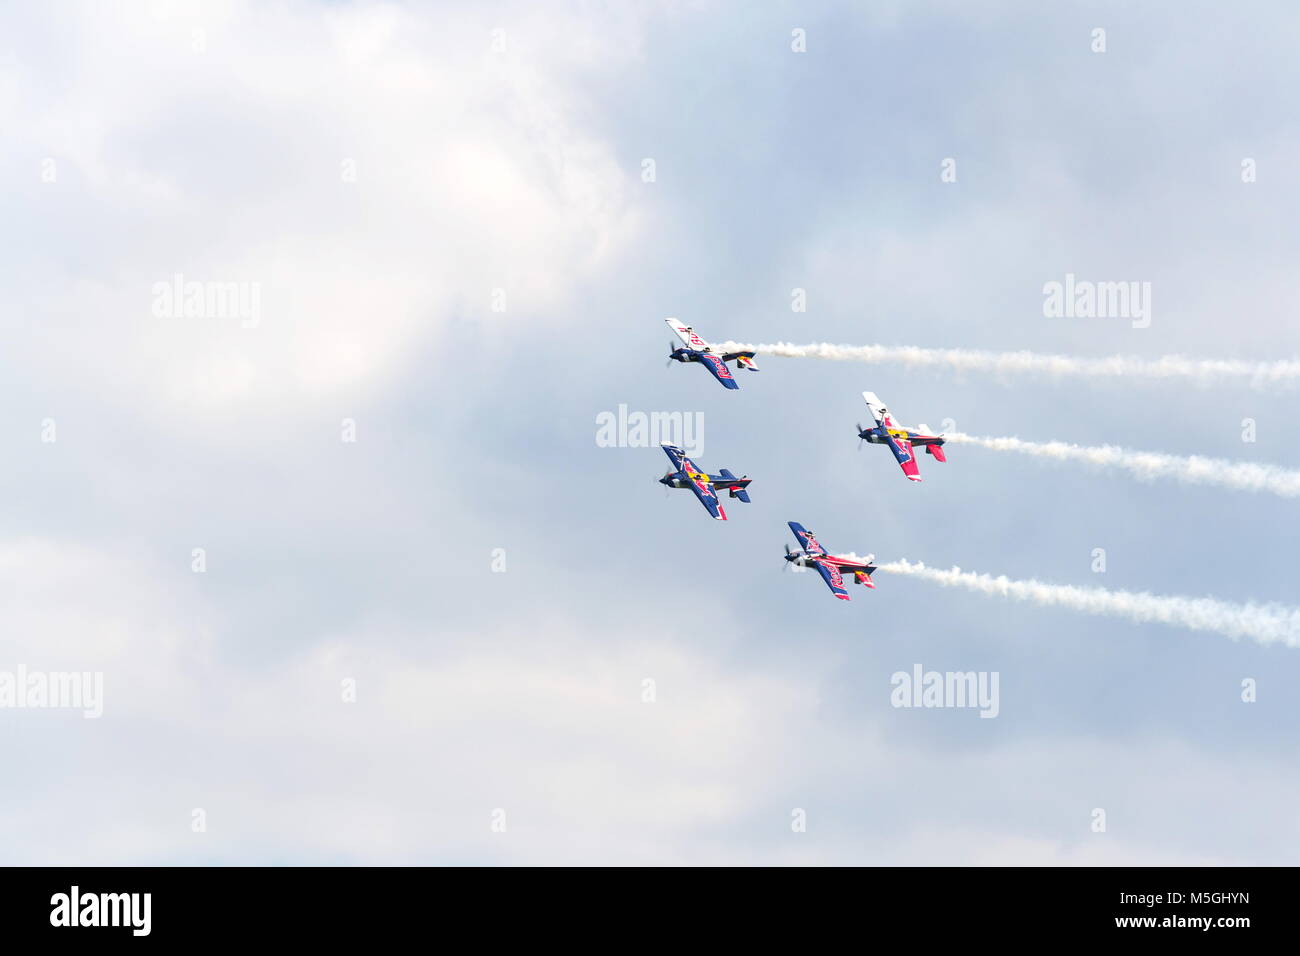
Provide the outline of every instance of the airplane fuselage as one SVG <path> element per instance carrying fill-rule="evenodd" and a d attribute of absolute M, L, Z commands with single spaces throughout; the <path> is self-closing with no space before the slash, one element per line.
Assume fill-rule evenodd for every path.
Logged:
<path fill-rule="evenodd" d="M 710 476 L 702 475 L 697 477 L 683 476 L 679 473 L 677 476 L 669 475 L 659 479 L 660 483 L 672 488 L 680 489 L 693 487 L 697 489 L 703 494 L 710 497 L 715 495 Z"/>
<path fill-rule="evenodd" d="M 717 500 L 717 492 L 713 485 L 714 481 L 726 481 L 722 475 L 711 475 L 702 471 L 697 471 L 687 468 L 676 472 L 669 472 L 659 479 L 660 483 L 671 488 L 681 489 L 686 488 L 694 491 L 703 498 Z"/>
<path fill-rule="evenodd" d="M 868 568 L 874 556 L 869 556 L 865 559 L 854 556 L 844 556 L 825 554 L 809 554 L 805 552 L 792 552 L 790 558 L 795 565 L 803 567 L 812 567 L 817 561 L 832 564 L 843 570 L 855 570 Z"/>
<path fill-rule="evenodd" d="M 941 445 L 945 442 L 941 437 L 922 435 L 904 428 L 892 427 L 885 429 L 878 427 L 860 432 L 859 437 L 871 444 L 888 444 L 886 434 L 897 441 L 908 441 L 916 445 L 933 444 Z"/>

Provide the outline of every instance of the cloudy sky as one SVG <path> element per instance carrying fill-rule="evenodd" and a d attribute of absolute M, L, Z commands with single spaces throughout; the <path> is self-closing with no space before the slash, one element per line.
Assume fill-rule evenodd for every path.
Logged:
<path fill-rule="evenodd" d="M 0 428 L 8 455 L 0 476 L 0 671 L 103 673 L 102 718 L 67 709 L 0 709 L 0 858 L 20 864 L 1143 864 L 1296 862 L 1300 651 L 996 600 L 886 574 L 840 603 L 812 575 L 781 573 L 786 520 L 802 521 L 833 549 L 1069 584 L 1294 605 L 1296 503 L 1275 496 L 1161 484 L 959 446 L 911 485 L 882 448 L 855 449 L 863 388 L 877 391 L 908 423 L 953 421 L 960 430 L 1298 466 L 1294 391 L 998 378 L 770 357 L 728 393 L 698 367 L 665 366 L 668 315 L 712 338 L 1273 360 L 1300 354 L 1297 12 L 1282 3 L 868 4 L 161 3 L 8 5 L 0 13 L 0 231 Z M 655 484 L 667 461 L 656 447 L 601 447 L 596 419 L 620 408 L 701 415 L 703 466 L 752 475 L 754 502 L 713 523 L 690 497 Z M 1066 277 L 1152 283 L 1152 322 L 1043 316 L 1043 285 Z M 1000 713 L 891 706 L 891 674 L 923 669 L 999 673 Z M 242 291 L 245 314 L 168 306 L 159 293 L 176 280 Z"/>

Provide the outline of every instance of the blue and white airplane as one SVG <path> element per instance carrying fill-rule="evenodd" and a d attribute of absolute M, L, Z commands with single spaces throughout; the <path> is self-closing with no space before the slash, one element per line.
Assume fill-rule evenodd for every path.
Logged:
<path fill-rule="evenodd" d="M 718 489 L 729 489 L 729 497 L 737 498 L 746 504 L 751 500 L 746 489 L 752 480 L 743 476 L 738 478 L 724 467 L 719 475 L 709 475 L 693 463 L 680 448 L 665 443 L 661 447 L 674 466 L 658 482 L 670 488 L 689 488 L 714 518 L 720 520 L 728 520 L 717 495 Z"/>
<path fill-rule="evenodd" d="M 753 360 L 755 353 L 751 351 L 725 353 L 720 356 L 714 352 L 711 346 L 690 328 L 675 318 L 666 318 L 666 322 L 683 343 L 684 347 L 674 347 L 670 344 L 670 362 L 674 360 L 684 363 L 699 362 L 726 388 L 734 390 L 740 388 L 726 363 L 734 360 L 738 368 L 743 367 L 753 371 L 759 371 Z"/>
<path fill-rule="evenodd" d="M 875 589 L 870 574 L 878 568 L 870 563 L 874 558 L 873 554 L 861 559 L 856 554 L 840 555 L 829 554 L 812 533 L 808 531 L 798 522 L 790 521 L 788 525 L 801 545 L 802 550 L 795 551 L 786 546 L 785 560 L 795 567 L 815 567 L 819 572 L 834 595 L 841 600 L 850 600 L 844 581 L 844 573 L 851 573 L 858 584 Z"/>

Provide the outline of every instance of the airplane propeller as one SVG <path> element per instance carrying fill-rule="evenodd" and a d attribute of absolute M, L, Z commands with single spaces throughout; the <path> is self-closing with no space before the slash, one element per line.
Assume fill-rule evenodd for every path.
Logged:
<path fill-rule="evenodd" d="M 858 431 L 859 437 L 859 445 L 857 446 L 857 450 L 860 451 L 865 441 L 865 439 L 861 436 L 864 430 L 860 424 L 861 423 L 855 423 Z"/>

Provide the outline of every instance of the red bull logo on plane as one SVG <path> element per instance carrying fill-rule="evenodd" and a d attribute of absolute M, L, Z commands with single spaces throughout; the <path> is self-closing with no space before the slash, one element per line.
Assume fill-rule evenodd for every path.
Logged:
<path fill-rule="evenodd" d="M 703 354 L 700 359 L 709 364 L 719 378 L 731 379 L 733 377 L 728 366 L 722 360 L 715 356 L 710 354 Z"/>

